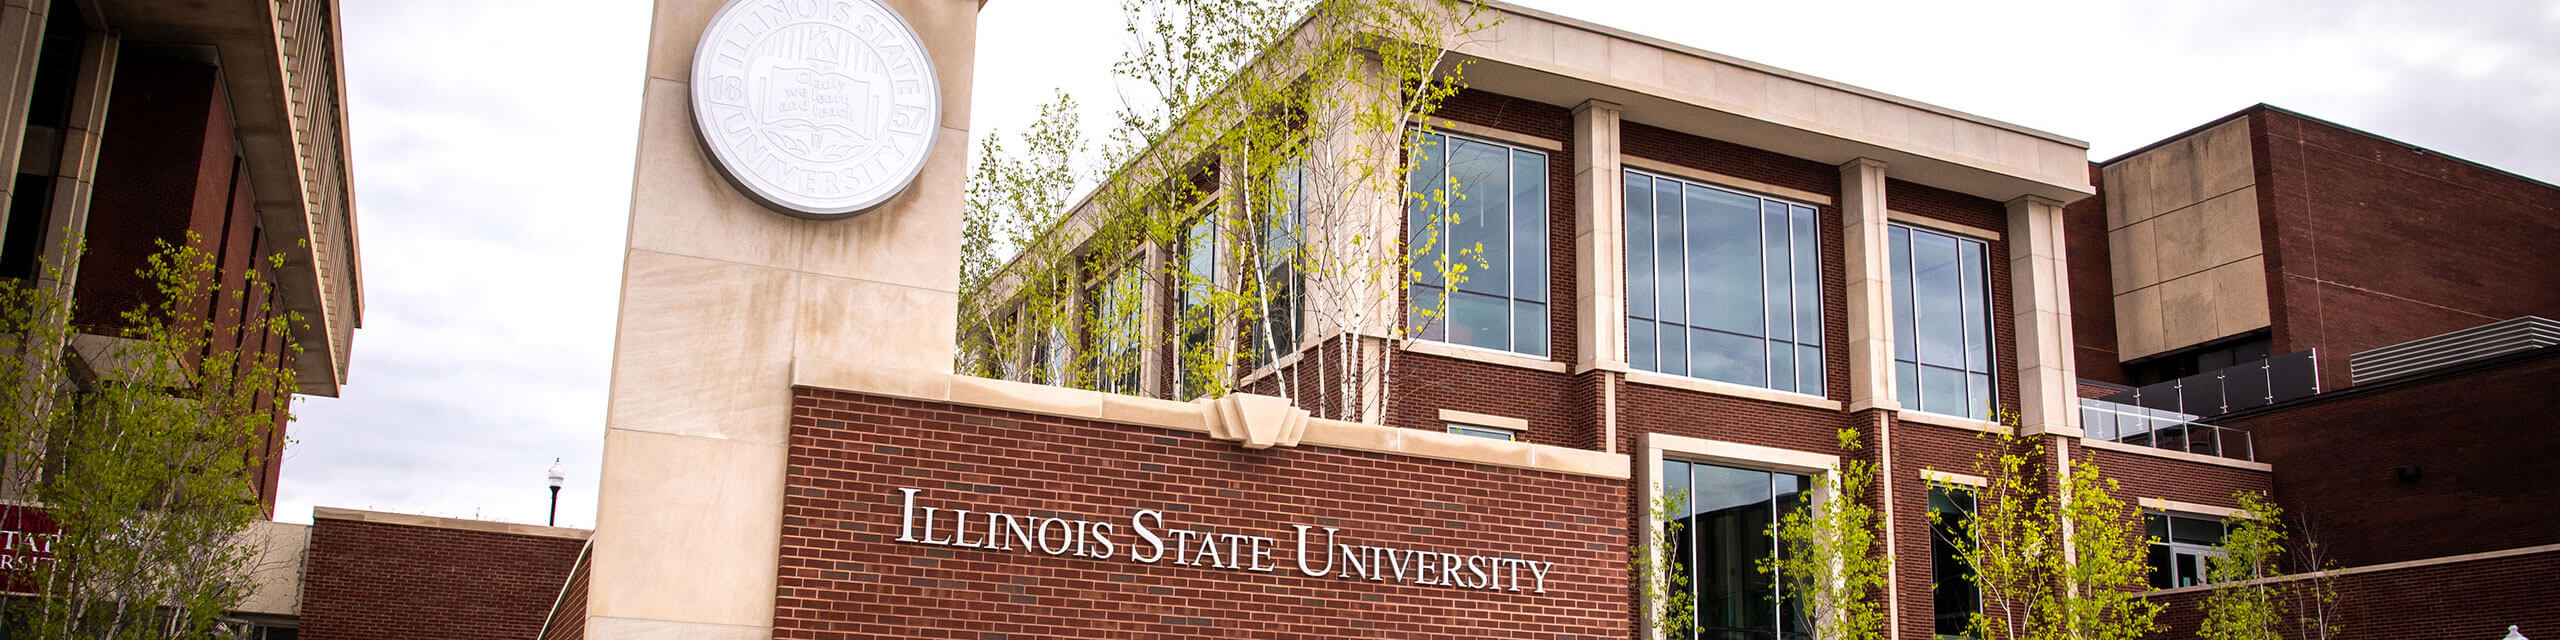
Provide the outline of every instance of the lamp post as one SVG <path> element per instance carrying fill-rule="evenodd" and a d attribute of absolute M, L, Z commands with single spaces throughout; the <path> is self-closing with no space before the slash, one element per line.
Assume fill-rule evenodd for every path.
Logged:
<path fill-rule="evenodd" d="M 557 512 L 558 496 L 564 482 L 565 477 L 559 459 L 555 457 L 555 461 L 548 471 L 548 484 L 550 492 L 550 507 L 549 526 L 557 526 Z"/>

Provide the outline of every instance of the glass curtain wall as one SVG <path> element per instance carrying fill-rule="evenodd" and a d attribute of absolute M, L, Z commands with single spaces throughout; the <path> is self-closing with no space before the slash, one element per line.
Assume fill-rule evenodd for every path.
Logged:
<path fill-rule="evenodd" d="M 1408 321 L 1422 339 L 1545 358 L 1549 356 L 1547 154 L 1541 152 L 1435 132 L 1422 135 L 1416 146 L 1417 158 L 1409 176 L 1407 239 L 1412 255 Z M 1442 265 L 1448 265 L 1456 277 L 1444 277 Z"/>
<path fill-rule="evenodd" d="M 1630 170 L 1625 172 L 1626 270 L 1629 363 L 1633 368 L 1819 396 L 1824 394 L 1820 273 L 1816 213 L 1812 207 Z"/>
<path fill-rule="evenodd" d="M 1704 640 L 1806 640 L 1812 627 L 1799 598 L 1783 589 L 1783 577 L 1759 572 L 1758 563 L 1776 558 L 1780 550 L 1769 532 L 1784 510 L 1797 508 L 1809 499 L 1810 480 L 1804 476 L 1665 459 L 1663 489 L 1684 496 L 1682 507 L 1670 515 L 1681 524 L 1682 535 L 1674 541 L 1672 570 L 1686 573 L 1695 605 L 1696 629 L 1667 633 L 1668 638 Z"/>
<path fill-rule="evenodd" d="M 1890 278 L 1893 291 L 1895 370 L 1898 398 L 1903 408 L 1945 415 L 1989 419 L 1994 395 L 1987 252 L 1985 242 L 1912 227 L 1891 225 L 1888 232 Z"/>

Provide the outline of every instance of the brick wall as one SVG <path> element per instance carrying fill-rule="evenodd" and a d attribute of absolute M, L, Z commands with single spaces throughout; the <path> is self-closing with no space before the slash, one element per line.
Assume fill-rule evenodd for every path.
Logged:
<path fill-rule="evenodd" d="M 84 332 L 114 336 L 124 324 L 120 314 L 158 301 L 157 287 L 137 273 L 162 242 L 179 245 L 192 232 L 218 268 L 219 283 L 226 293 L 245 290 L 247 270 L 265 267 L 258 257 L 274 251 L 257 233 L 258 223 L 247 175 L 237 155 L 239 147 L 220 70 L 210 65 L 145 51 L 130 51 L 118 59 L 106 132 L 101 140 L 75 293 L 75 321 Z M 213 348 L 261 353 L 278 357 L 285 368 L 293 366 L 282 336 L 233 330 L 268 320 L 257 299 L 240 300 L 224 295 L 198 309 L 218 330 Z M 272 516 L 280 468 L 279 460 L 286 440 L 284 416 L 278 416 L 248 442 L 252 488 Z"/>
<path fill-rule="evenodd" d="M 2075 455 L 2084 457 L 2098 468 L 2102 475 L 2119 481 L 2122 490 L 2116 496 L 2129 505 L 2136 504 L 2137 498 L 2156 498 L 2198 504 L 2237 508 L 2235 493 L 2242 491 L 2269 492 L 2272 488 L 2270 475 L 2266 472 L 2119 451 L 2082 447 L 2075 449 Z"/>
<path fill-rule="evenodd" d="M 2249 113 L 2269 271 L 2275 352 L 2286 353 L 2317 347 L 2322 351 L 2323 388 L 2338 389 L 2347 385 L 2346 356 L 2356 352 L 2524 315 L 2560 316 L 2560 288 L 2553 279 L 2560 266 L 2560 192 L 2558 188 L 2278 110 L 2261 108 Z"/>
<path fill-rule="evenodd" d="M 582 547 L 584 539 L 344 519 L 322 515 L 314 518 L 303 583 L 300 637 L 310 640 L 364 639 L 369 640 L 521 640 L 538 635 Z"/>
<path fill-rule="evenodd" d="M 2065 205 L 2064 233 L 2066 266 L 2075 354 L 2076 375 L 2082 378 L 2120 384 L 2130 384 L 2118 350 L 2112 276 L 2112 250 L 2109 242 L 2104 182 L 2100 165 L 2092 163 L 2089 169 L 2089 180 L 2099 193 Z M 2089 395 L 2085 386 L 2082 397 L 2099 397 Z"/>
<path fill-rule="evenodd" d="M 592 567 L 586 556 L 587 550 L 583 546 L 579 557 L 548 617 L 541 640 L 581 640 L 585 637 L 584 624 L 587 618 L 588 582 Z"/>
<path fill-rule="evenodd" d="M 2545 551 L 2534 554 L 2342 575 L 2333 584 L 2339 599 L 2331 623 L 2341 630 L 2329 640 L 2395 640 L 2407 638 L 2436 638 L 2492 640 L 2503 637 L 2511 625 L 2530 638 L 2560 636 L 2560 601 L 2549 597 L 2551 576 L 2560 575 L 2560 551 Z M 2157 597 L 2166 607 L 2159 619 L 2162 629 L 2150 637 L 2162 639 L 2196 638 L 2204 616 L 2205 591 L 2189 591 Z M 2285 615 L 2284 636 L 2298 640 L 2311 637 L 2296 620 L 2310 614 L 2300 597 L 2301 581 L 2279 583 L 2279 612 Z"/>
<path fill-rule="evenodd" d="M 2337 559 L 2348 567 L 2560 543 L 2553 505 L 2560 505 L 2560 447 L 2547 429 L 2560 406 L 2560 349 L 2544 349 L 2531 356 L 2448 375 L 2324 394 L 2303 402 L 2229 417 L 2223 423 L 2252 432 L 2262 460 L 2274 464 L 2274 491 L 2293 517 L 2307 520 Z M 2398 469 L 2415 468 L 2415 480 L 2401 480 Z"/>
<path fill-rule="evenodd" d="M 1625 638 L 1628 584 L 1623 482 L 1308 446 L 1251 451 L 1198 434 L 802 388 L 796 391 L 775 629 L 776 638 L 1232 637 Z M 1107 559 L 901 543 L 901 488 L 917 488 L 925 505 L 1127 525 L 1137 510 L 1160 510 L 1163 528 L 1270 536 L 1278 543 L 1269 573 L 1133 561 L 1128 554 L 1137 539 L 1127 526 L 1116 530 L 1117 554 Z M 1293 525 L 1338 528 L 1341 543 L 1553 561 L 1544 594 L 1301 576 L 1296 567 Z"/>

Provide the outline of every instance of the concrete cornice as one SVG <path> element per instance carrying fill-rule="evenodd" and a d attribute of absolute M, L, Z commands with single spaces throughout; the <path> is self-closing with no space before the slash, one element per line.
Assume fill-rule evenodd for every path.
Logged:
<path fill-rule="evenodd" d="M 1212 435 L 1206 402 L 1183 402 L 953 374 L 918 373 L 888 378 L 872 377 L 832 380 L 795 379 L 793 385 L 1001 410 L 1109 422 Z M 1624 480 L 1630 477 L 1630 458 L 1623 454 L 1310 417 L 1296 443 L 1366 452 L 1383 453 L 1573 475 Z"/>

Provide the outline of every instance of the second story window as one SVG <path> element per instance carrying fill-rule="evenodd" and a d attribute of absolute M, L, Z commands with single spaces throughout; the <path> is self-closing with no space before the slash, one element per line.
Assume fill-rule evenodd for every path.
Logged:
<path fill-rule="evenodd" d="M 1903 409 L 1988 420 L 1994 391 L 1992 337 L 1989 308 L 1987 246 L 1983 241 L 1894 224 L 1888 228 L 1889 274 L 1892 283 L 1896 387 Z"/>
<path fill-rule="evenodd" d="M 1816 213 L 1812 207 L 1632 170 L 1625 172 L 1626 270 L 1629 363 L 1632 368 L 1820 396 L 1824 393 L 1820 273 Z"/>
<path fill-rule="evenodd" d="M 1121 266 L 1106 275 L 1089 290 L 1087 321 L 1089 344 L 1087 351 L 1095 389 L 1112 393 L 1141 394 L 1141 344 L 1143 340 L 1144 304 L 1144 270 L 1133 263 Z"/>
<path fill-rule="evenodd" d="M 1175 399 L 1189 399 L 1207 393 L 1228 373 L 1228 369 L 1218 356 L 1216 339 L 1218 326 L 1211 297 L 1215 290 L 1215 265 L 1218 238 L 1217 225 L 1218 216 L 1212 212 L 1200 215 L 1184 232 L 1178 270 L 1174 284 L 1178 293 L 1176 327 L 1179 340 L 1176 344 Z"/>
<path fill-rule="evenodd" d="M 1255 366 L 1268 365 L 1284 355 L 1295 352 L 1301 337 L 1300 322 L 1303 312 L 1303 274 L 1299 265 L 1304 256 L 1300 242 L 1304 227 L 1304 207 L 1302 193 L 1305 170 L 1294 164 L 1257 177 L 1269 181 L 1264 189 L 1253 190 L 1248 217 L 1258 231 L 1251 254 L 1250 291 L 1257 295 L 1249 347 Z"/>
<path fill-rule="evenodd" d="M 1549 357 L 1547 155 L 1541 152 L 1435 132 L 1419 136 L 1409 179 L 1407 245 L 1412 254 L 1408 321 L 1422 339 L 1544 358 Z"/>

